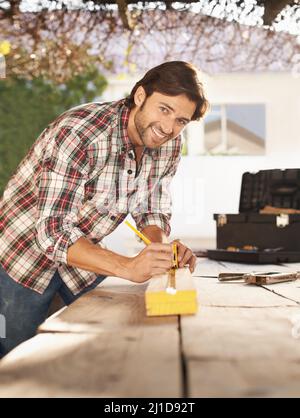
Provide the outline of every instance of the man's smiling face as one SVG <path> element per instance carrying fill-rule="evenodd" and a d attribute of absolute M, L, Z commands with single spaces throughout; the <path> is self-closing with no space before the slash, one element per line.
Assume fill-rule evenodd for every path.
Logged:
<path fill-rule="evenodd" d="M 170 96 L 155 92 L 151 96 L 146 97 L 144 89 L 141 87 L 136 91 L 135 100 L 136 108 L 134 108 L 134 118 L 133 116 L 135 136 L 134 140 L 135 146 L 143 146 L 154 149 L 159 147 L 166 142 L 177 137 L 191 119 L 196 109 L 196 104 L 190 100 L 186 95 Z"/>

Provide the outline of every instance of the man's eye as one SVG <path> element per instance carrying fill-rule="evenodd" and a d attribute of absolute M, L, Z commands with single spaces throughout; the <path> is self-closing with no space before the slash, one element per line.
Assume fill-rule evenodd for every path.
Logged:
<path fill-rule="evenodd" d="M 187 122 L 183 120 L 180 120 L 179 123 L 181 126 L 186 126 Z"/>
<path fill-rule="evenodd" d="M 160 107 L 160 110 L 164 113 L 168 113 L 168 109 L 164 107 Z"/>

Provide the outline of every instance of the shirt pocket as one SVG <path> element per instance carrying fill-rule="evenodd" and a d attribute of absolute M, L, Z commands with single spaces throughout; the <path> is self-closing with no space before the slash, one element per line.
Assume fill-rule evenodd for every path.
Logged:
<path fill-rule="evenodd" d="M 88 202 L 93 205 L 100 214 L 105 214 L 111 211 L 116 207 L 117 197 L 117 188 L 113 179 L 108 177 L 101 173 L 101 174 L 86 182 L 85 184 L 84 203 Z"/>

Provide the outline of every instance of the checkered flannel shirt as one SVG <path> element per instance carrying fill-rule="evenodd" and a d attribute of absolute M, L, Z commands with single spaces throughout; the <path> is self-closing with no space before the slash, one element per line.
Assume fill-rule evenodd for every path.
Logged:
<path fill-rule="evenodd" d="M 127 131 L 128 120 L 130 111 L 123 100 L 109 103 L 88 103 L 69 110 L 61 115 L 43 131 L 20 164 L 8 183 L 0 203 L 0 263 L 9 275 L 17 282 L 40 293 L 44 292 L 57 269 L 65 283 L 74 295 L 96 280 L 97 274 L 67 265 L 67 248 L 83 236 L 100 246 L 103 238 L 109 234 L 131 213 L 140 231 L 148 225 L 157 225 L 169 236 L 170 230 L 171 203 L 169 189 L 170 182 L 176 171 L 181 152 L 181 140 L 180 136 L 155 150 L 145 148 L 137 171 L 135 156 Z"/>

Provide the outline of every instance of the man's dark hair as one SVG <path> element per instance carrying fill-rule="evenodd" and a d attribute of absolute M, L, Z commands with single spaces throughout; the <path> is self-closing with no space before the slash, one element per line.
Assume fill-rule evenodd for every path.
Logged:
<path fill-rule="evenodd" d="M 209 104 L 204 93 L 203 86 L 198 77 L 198 71 L 192 64 L 182 61 L 170 61 L 164 63 L 149 70 L 140 81 L 137 82 L 133 88 L 130 94 L 126 99 L 126 105 L 130 108 L 135 107 L 134 98 L 135 93 L 140 85 L 144 88 L 147 98 L 155 92 L 171 96 L 175 96 L 185 94 L 188 98 L 196 104 L 196 108 L 191 120 L 198 120 L 204 115 L 208 108 Z"/>

